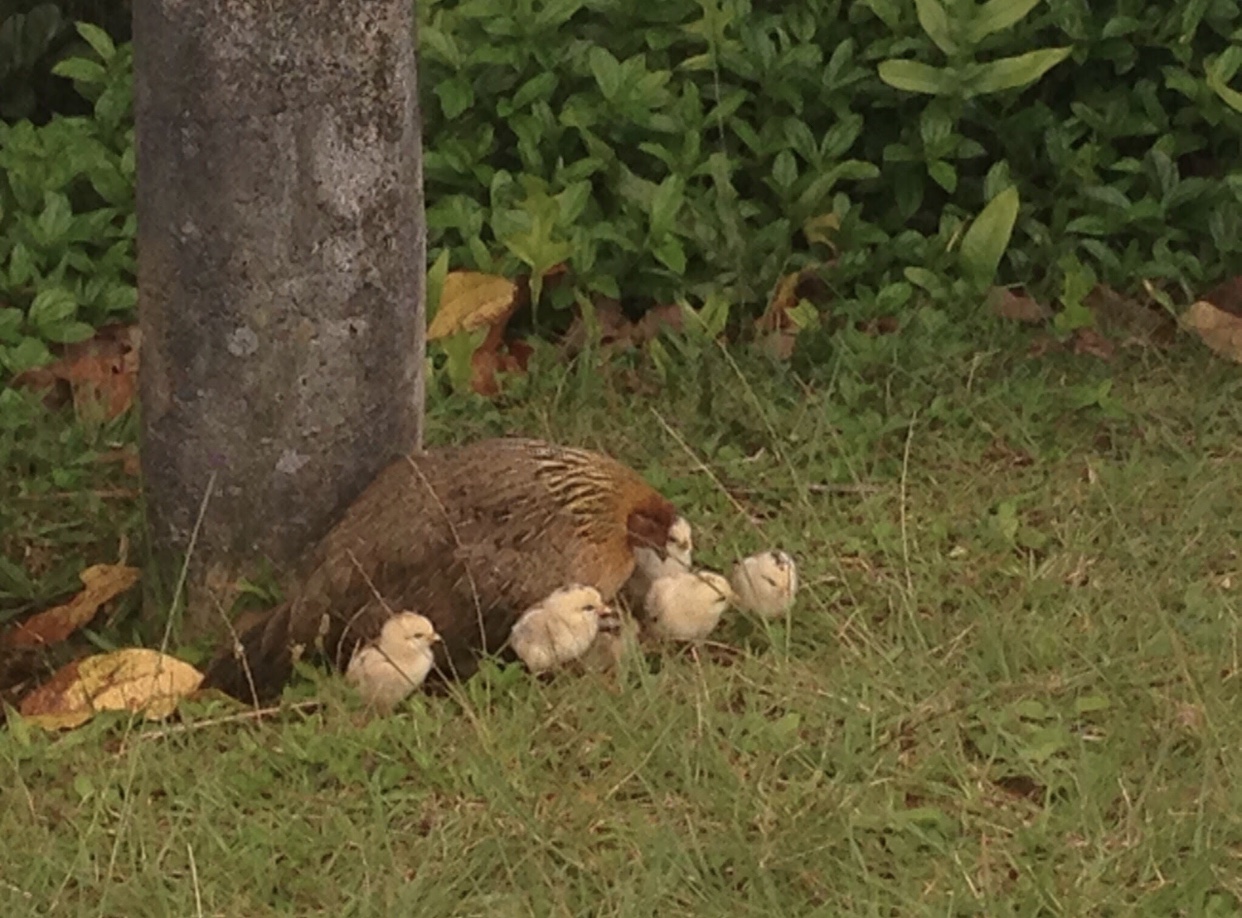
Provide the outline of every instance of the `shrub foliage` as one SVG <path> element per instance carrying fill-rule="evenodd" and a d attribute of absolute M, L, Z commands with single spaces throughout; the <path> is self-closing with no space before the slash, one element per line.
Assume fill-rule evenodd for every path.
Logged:
<path fill-rule="evenodd" d="M 1110 0 L 808 0 L 794 5 L 737 0 L 518 0 L 424 0 L 419 5 L 429 233 L 433 259 L 444 254 L 451 266 L 512 274 L 567 264 L 575 281 L 548 292 L 552 307 L 567 307 L 577 295 L 601 293 L 642 305 L 720 294 L 736 305 L 761 306 L 780 275 L 820 264 L 837 301 L 863 312 L 893 313 L 912 301 L 973 305 L 986 283 L 1019 284 L 1069 304 L 1098 278 L 1120 288 L 1142 285 L 1173 303 L 1239 267 L 1242 173 L 1238 172 L 1242 95 L 1230 87 L 1242 53 L 1233 43 L 1242 15 L 1235 0 Z M 116 50 L 99 29 L 84 29 L 93 52 L 56 65 L 94 105 L 94 115 L 3 125 L 0 163 L 0 359 L 10 371 L 39 360 L 46 342 L 70 339 L 132 306 L 133 167 L 128 45 Z M 987 231 L 967 231 L 987 215 Z"/>

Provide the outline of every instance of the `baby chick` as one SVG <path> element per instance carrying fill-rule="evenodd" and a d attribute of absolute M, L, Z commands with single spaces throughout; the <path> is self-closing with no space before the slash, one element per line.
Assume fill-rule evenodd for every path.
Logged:
<path fill-rule="evenodd" d="M 662 552 L 655 549 L 640 546 L 634 549 L 636 568 L 625 588 L 624 593 L 631 608 L 641 608 L 652 583 L 660 577 L 677 573 L 688 572 L 691 568 L 693 547 L 692 528 L 688 521 L 678 516 L 669 530 L 668 539 Z"/>
<path fill-rule="evenodd" d="M 637 626 L 633 619 L 617 615 L 601 620 L 600 630 L 592 644 L 578 662 L 581 669 L 587 672 L 604 673 L 616 670 L 622 659 L 629 655 L 637 645 Z"/>
<path fill-rule="evenodd" d="M 798 585 L 797 569 L 793 558 L 784 551 L 774 550 L 753 555 L 738 561 L 733 567 L 730 579 L 739 607 L 764 618 L 772 619 L 783 617 L 793 605 Z"/>
<path fill-rule="evenodd" d="M 390 710 L 422 684 L 433 666 L 432 645 L 440 640 L 430 620 L 414 612 L 401 612 L 390 617 L 384 624 L 377 640 L 358 649 L 350 660 L 346 672 L 346 679 L 355 686 L 369 706 L 384 711 Z"/>
<path fill-rule="evenodd" d="M 525 611 L 514 626 L 509 638 L 509 645 L 532 673 L 540 673 L 578 659 L 587 653 L 602 630 L 606 633 L 619 628 L 620 622 L 614 610 L 605 604 L 599 591 L 592 587 L 573 585 L 554 592 L 541 602 Z"/>
<path fill-rule="evenodd" d="M 644 601 L 647 627 L 655 637 L 667 640 L 693 642 L 705 639 L 715 627 L 734 596 L 728 580 L 721 574 L 709 571 L 683 571 L 659 577 L 651 584 Z"/>

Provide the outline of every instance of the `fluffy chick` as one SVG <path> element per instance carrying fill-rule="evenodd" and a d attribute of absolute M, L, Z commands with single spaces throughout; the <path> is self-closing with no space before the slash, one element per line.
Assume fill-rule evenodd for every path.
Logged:
<path fill-rule="evenodd" d="M 378 638 L 372 643 L 361 646 L 352 657 L 346 671 L 346 680 L 353 684 L 369 706 L 384 711 L 390 710 L 421 685 L 432 668 L 434 660 L 432 645 L 441 640 L 429 619 L 413 612 L 401 612 L 390 617 L 384 624 Z"/>
<path fill-rule="evenodd" d="M 798 585 L 797 569 L 793 558 L 784 551 L 774 550 L 752 555 L 737 562 L 731 571 L 730 582 L 736 596 L 738 606 L 761 617 L 771 619 L 783 617 L 793 605 Z"/>
<path fill-rule="evenodd" d="M 644 601 L 647 628 L 654 637 L 666 640 L 692 642 L 705 639 L 718 624 L 722 615 L 734 598 L 733 591 L 727 579 L 721 574 L 709 571 L 684 571 L 659 577 L 651 584 Z"/>
<path fill-rule="evenodd" d="M 633 652 L 638 642 L 638 631 L 636 622 L 631 618 L 618 615 L 601 621 L 601 628 L 595 639 L 578 662 L 581 669 L 587 672 L 602 673 L 612 672 L 618 669 L 622 660 Z"/>
<path fill-rule="evenodd" d="M 603 600 L 601 593 L 591 586 L 572 585 L 552 593 L 541 602 L 525 611 L 514 626 L 509 638 L 511 648 L 532 673 L 541 673 L 578 659 L 588 652 L 602 631 L 606 633 L 620 627 L 619 617 Z"/>
<path fill-rule="evenodd" d="M 691 571 L 693 544 L 692 526 L 685 518 L 678 516 L 670 527 L 667 541 L 662 550 L 640 546 L 634 548 L 635 571 L 626 585 L 624 594 L 631 608 L 641 608 L 652 583 L 660 577 Z"/>

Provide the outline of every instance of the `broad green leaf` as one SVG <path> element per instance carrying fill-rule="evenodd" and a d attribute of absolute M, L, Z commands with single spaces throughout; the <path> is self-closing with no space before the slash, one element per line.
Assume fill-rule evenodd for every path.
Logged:
<path fill-rule="evenodd" d="M 528 107 L 537 100 L 550 98 L 558 83 L 558 78 L 555 72 L 544 72 L 530 79 L 514 93 L 511 102 L 513 110 L 520 110 Z"/>
<path fill-rule="evenodd" d="M 961 80 L 955 71 L 943 68 L 938 68 L 912 60 L 900 59 L 889 59 L 878 64 L 878 75 L 883 82 L 899 90 L 934 95 L 950 95 L 958 91 Z"/>
<path fill-rule="evenodd" d="M 660 238 L 668 234 L 673 228 L 674 223 L 684 201 L 684 183 L 678 176 L 670 175 L 658 186 L 652 198 L 650 214 L 650 232 L 653 238 Z"/>
<path fill-rule="evenodd" d="M 1037 50 L 1013 57 L 1003 58 L 979 65 L 973 76 L 966 81 L 965 89 L 968 96 L 993 93 L 1025 86 L 1039 79 L 1050 69 L 1067 58 L 1072 49 L 1068 47 Z"/>
<path fill-rule="evenodd" d="M 988 203 L 962 237 L 960 251 L 961 262 L 968 277 L 981 287 L 989 285 L 993 282 L 1001 259 L 1009 243 L 1019 208 L 1019 194 L 1016 187 L 1010 186 L 995 197 Z"/>
<path fill-rule="evenodd" d="M 943 5 L 937 0 L 914 0 L 920 25 L 931 40 L 947 55 L 954 55 L 958 48 L 953 36 L 953 31 L 950 19 Z"/>
<path fill-rule="evenodd" d="M 105 62 L 109 61 L 116 55 L 116 47 L 107 32 L 98 26 L 88 22 L 76 22 L 76 28 L 79 34 Z"/>
<path fill-rule="evenodd" d="M 925 153 L 928 157 L 943 158 L 952 151 L 955 140 L 955 120 L 947 109 L 952 105 L 935 100 L 928 104 L 920 118 L 920 133 Z"/>
<path fill-rule="evenodd" d="M 48 247 L 64 241 L 73 223 L 73 214 L 67 197 L 63 193 L 49 191 L 44 194 L 44 207 L 37 221 L 41 244 Z"/>
<path fill-rule="evenodd" d="M 896 0 L 864 0 L 865 5 L 887 26 L 890 31 L 894 31 L 899 27 L 901 18 L 901 4 Z"/>
<path fill-rule="evenodd" d="M 8 270 L 8 286 L 13 287 L 24 286 L 39 278 L 39 273 L 35 258 L 30 249 L 23 242 L 16 242 L 10 252 Z"/>
<path fill-rule="evenodd" d="M 773 163 L 772 172 L 772 177 L 777 187 L 783 190 L 788 189 L 797 180 L 798 174 L 796 162 L 792 153 L 787 150 L 782 150 L 777 155 Z"/>
<path fill-rule="evenodd" d="M 908 266 L 903 271 L 903 275 L 913 284 L 933 294 L 939 293 L 943 285 L 939 275 L 930 270 L 915 266 Z"/>
<path fill-rule="evenodd" d="M 58 76 L 89 84 L 98 84 L 106 82 L 106 69 L 96 61 L 76 57 L 66 59 L 59 62 L 52 68 L 52 72 Z"/>
<path fill-rule="evenodd" d="M 950 163 L 943 160 L 935 160 L 928 165 L 928 172 L 931 178 L 942 188 L 950 194 L 954 193 L 957 187 L 958 177 L 955 167 Z"/>
<path fill-rule="evenodd" d="M 450 253 L 447 248 L 442 250 L 428 271 L 426 283 L 426 318 L 429 327 L 438 311 L 445 281 L 447 276 L 450 262 Z"/>
<path fill-rule="evenodd" d="M 0 307 L 0 344 L 17 344 L 21 339 L 20 329 L 23 323 L 23 312 L 19 309 L 8 307 Z"/>
<path fill-rule="evenodd" d="M 797 202 L 798 209 L 808 216 L 820 212 L 824 209 L 823 205 L 838 181 L 847 180 L 866 180 L 878 177 L 881 171 L 874 164 L 860 160 L 846 160 L 833 167 L 823 174 L 816 177 L 800 195 Z"/>
<path fill-rule="evenodd" d="M 47 341 L 62 344 L 76 343 L 90 339 L 95 333 L 94 327 L 87 323 L 78 321 L 70 321 L 46 327 L 41 327 L 40 332 Z"/>
<path fill-rule="evenodd" d="M 585 180 L 576 182 L 566 187 L 555 196 L 558 206 L 558 224 L 562 226 L 568 226 L 577 222 L 584 212 L 591 199 L 592 191 L 592 183 Z"/>
<path fill-rule="evenodd" d="M 37 338 L 25 337 L 16 347 L 5 349 L 0 349 L 0 358 L 11 373 L 17 374 L 52 362 L 52 356 L 44 343 Z"/>
<path fill-rule="evenodd" d="M 1242 112 L 1242 94 L 1230 87 L 1227 82 L 1229 78 L 1225 67 L 1217 59 L 1206 66 L 1207 84 L 1229 107 L 1238 112 Z"/>
<path fill-rule="evenodd" d="M 35 297 L 28 311 L 28 320 L 42 331 L 63 323 L 73 317 L 78 308 L 78 300 L 72 291 L 59 287 L 49 287 L 40 291 Z"/>
<path fill-rule="evenodd" d="M 474 105 L 473 87 L 469 81 L 460 77 L 439 81 L 432 90 L 440 101 L 441 108 L 446 118 L 451 120 L 457 118 Z"/>
<path fill-rule="evenodd" d="M 989 0 L 976 9 L 966 29 L 971 45 L 977 44 L 989 35 L 1009 28 L 1024 18 L 1041 0 Z"/>
<path fill-rule="evenodd" d="M 588 57 L 589 65 L 603 96 L 610 101 L 616 98 L 620 91 L 623 77 L 622 67 L 615 56 L 602 47 L 597 45 L 592 47 Z"/>
<path fill-rule="evenodd" d="M 681 242 L 674 236 L 668 234 L 653 245 L 652 254 L 673 273 L 679 275 L 684 274 L 686 267 L 686 256 Z"/>

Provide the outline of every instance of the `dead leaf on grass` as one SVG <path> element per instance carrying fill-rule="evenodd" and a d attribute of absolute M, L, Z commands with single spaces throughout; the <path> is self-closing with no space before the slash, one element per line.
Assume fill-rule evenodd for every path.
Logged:
<path fill-rule="evenodd" d="M 56 348 L 58 359 L 50 365 L 26 371 L 14 378 L 13 385 L 42 391 L 48 407 L 59 407 L 71 401 L 79 414 L 101 408 L 106 419 L 115 418 L 130 408 L 136 396 L 140 335 L 137 325 L 113 325 L 100 328 L 92 339 Z"/>
<path fill-rule="evenodd" d="M 67 603 L 50 608 L 12 626 L 0 635 L 0 646 L 9 649 L 33 648 L 59 643 L 92 620 L 102 605 L 134 586 L 139 581 L 141 571 L 137 568 L 120 565 L 101 564 L 92 566 L 82 571 L 79 576 L 84 586 L 83 590 Z"/>
<path fill-rule="evenodd" d="M 1235 316 L 1242 317 L 1242 275 L 1229 278 L 1219 284 L 1201 298 L 1221 310 Z"/>
<path fill-rule="evenodd" d="M 793 315 L 804 299 L 820 305 L 827 301 L 829 291 L 819 273 L 826 265 L 813 265 L 784 276 L 779 280 L 763 313 L 755 323 L 757 342 L 760 350 L 780 360 L 790 359 L 796 348 L 797 335 L 803 326 Z"/>
<path fill-rule="evenodd" d="M 461 332 L 504 324 L 519 305 L 518 284 L 509 278 L 470 271 L 454 271 L 445 277 L 438 310 L 427 331 L 427 340 L 433 341 Z"/>
<path fill-rule="evenodd" d="M 634 347 L 639 347 L 656 338 L 665 330 L 679 332 L 684 330 L 684 312 L 680 306 L 674 303 L 654 306 L 646 311 L 641 318 L 631 326 L 630 342 Z"/>
<path fill-rule="evenodd" d="M 995 314 L 1001 318 L 1027 324 L 1041 324 L 1052 317 L 1052 310 L 1046 305 L 1032 298 L 1022 290 L 994 286 L 988 291 L 987 303 Z"/>
<path fill-rule="evenodd" d="M 518 374 L 526 372 L 530 356 L 534 349 L 524 341 L 519 339 L 489 347 L 486 342 L 474 351 L 471 357 L 471 389 L 477 394 L 493 398 L 501 393 L 501 387 L 498 375 L 503 373 Z"/>
<path fill-rule="evenodd" d="M 1206 301 L 1200 300 L 1191 305 L 1182 318 L 1183 325 L 1197 333 L 1204 344 L 1217 353 L 1236 362 L 1242 362 L 1242 317 L 1222 309 Z"/>
<path fill-rule="evenodd" d="M 69 729 L 85 723 L 100 711 L 117 710 L 141 712 L 149 719 L 164 719 L 174 711 L 179 700 L 195 691 L 203 678 L 199 671 L 187 663 L 154 650 L 143 648 L 130 648 L 77 660 L 64 666 L 46 683 L 26 696 L 19 708 L 21 715 L 36 724 L 51 729 Z"/>
<path fill-rule="evenodd" d="M 1073 353 L 1080 355 L 1084 354 L 1094 356 L 1105 361 L 1111 360 L 1115 352 L 1115 346 L 1112 341 L 1093 329 L 1083 327 L 1075 332 L 1073 342 Z"/>
<path fill-rule="evenodd" d="M 1130 296 L 1124 295 L 1104 285 L 1096 285 L 1084 300 L 1084 305 L 1091 310 L 1096 320 L 1096 328 L 1104 335 L 1119 342 L 1122 347 L 1170 346 L 1176 338 L 1176 324 L 1169 312 L 1153 301 L 1142 302 Z"/>
<path fill-rule="evenodd" d="M 665 330 L 681 331 L 684 327 L 684 313 L 679 305 L 671 304 L 653 306 L 635 323 L 625 316 L 619 301 L 611 298 L 600 297 L 593 304 L 597 343 L 601 348 L 620 349 L 639 347 L 656 338 Z M 566 355 L 571 356 L 581 352 L 591 340 L 590 325 L 579 310 L 562 339 L 561 346 Z"/>
<path fill-rule="evenodd" d="M 121 467 L 123 473 L 127 475 L 137 477 L 141 474 L 140 463 L 140 456 L 137 448 L 130 446 L 108 450 L 101 453 L 96 457 L 96 461 L 103 463 L 118 463 Z"/>

